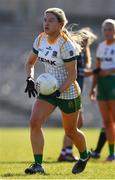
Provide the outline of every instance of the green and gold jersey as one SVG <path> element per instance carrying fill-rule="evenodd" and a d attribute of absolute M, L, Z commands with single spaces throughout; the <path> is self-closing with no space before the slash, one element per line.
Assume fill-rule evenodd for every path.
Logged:
<path fill-rule="evenodd" d="M 67 79 L 67 72 L 65 68 L 64 63 L 70 62 L 74 60 L 77 62 L 76 60 L 77 58 L 77 52 L 76 47 L 75 47 L 73 42 L 67 37 L 65 33 L 61 33 L 55 41 L 56 42 L 51 43 L 48 39 L 46 34 L 43 31 L 35 40 L 33 46 L 33 52 L 37 54 L 38 54 L 39 59 L 45 66 L 45 72 L 48 73 L 49 73 L 55 77 L 58 81 L 59 86 L 61 86 L 63 82 Z M 80 92 L 80 89 L 78 84 L 75 80 L 67 90 L 62 93 L 61 94 L 59 98 L 64 99 L 73 99 L 79 96 Z"/>

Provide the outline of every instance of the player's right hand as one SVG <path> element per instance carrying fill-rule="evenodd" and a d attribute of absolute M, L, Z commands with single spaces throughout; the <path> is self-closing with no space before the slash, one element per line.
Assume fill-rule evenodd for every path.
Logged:
<path fill-rule="evenodd" d="M 31 98 L 31 96 L 35 97 L 37 94 L 37 90 L 36 92 L 34 80 L 30 77 L 29 76 L 26 80 L 27 84 L 25 89 L 25 93 L 28 93 L 29 98 Z"/>
<path fill-rule="evenodd" d="M 93 101 L 97 100 L 96 99 L 96 89 L 92 89 L 89 94 L 90 99 Z"/>

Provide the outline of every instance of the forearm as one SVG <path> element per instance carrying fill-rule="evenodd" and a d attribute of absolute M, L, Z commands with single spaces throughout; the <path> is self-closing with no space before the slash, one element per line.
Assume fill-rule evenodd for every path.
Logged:
<path fill-rule="evenodd" d="M 97 57 L 96 63 L 96 67 L 93 71 L 93 78 L 92 83 L 91 90 L 94 90 L 96 87 L 97 81 L 97 77 L 100 71 L 100 61 Z"/>
<path fill-rule="evenodd" d="M 84 69 L 84 71 L 85 77 L 89 77 L 89 76 L 93 75 L 93 70 L 91 69 Z"/>
<path fill-rule="evenodd" d="M 25 67 L 26 71 L 26 76 L 29 77 L 35 78 L 34 77 L 34 65 L 28 64 L 27 63 Z"/>
<path fill-rule="evenodd" d="M 91 87 L 91 91 L 95 89 L 96 88 L 97 80 L 97 76 L 95 75 L 94 74 Z"/>
<path fill-rule="evenodd" d="M 86 68 L 89 68 L 87 69 L 91 68 L 92 61 L 91 60 L 91 54 L 89 46 L 87 46 L 86 49 Z"/>

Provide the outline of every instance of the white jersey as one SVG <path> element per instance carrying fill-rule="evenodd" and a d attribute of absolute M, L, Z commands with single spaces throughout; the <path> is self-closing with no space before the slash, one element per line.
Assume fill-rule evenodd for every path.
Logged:
<path fill-rule="evenodd" d="M 68 38 L 65 33 L 63 33 L 56 39 L 54 43 L 49 42 L 49 41 L 46 34 L 43 31 L 35 40 L 33 46 L 33 52 L 37 54 L 38 54 L 39 59 L 45 66 L 45 72 L 48 73 L 49 73 L 55 77 L 58 81 L 59 86 L 61 86 L 63 82 L 67 79 L 67 72 L 65 68 L 64 63 L 76 60 L 77 56 L 77 51 L 73 43 Z M 64 99 L 73 99 L 79 96 L 80 94 L 80 89 L 78 84 L 76 81 L 72 83 L 72 84 L 67 90 L 62 93 L 61 94 L 59 98 Z"/>
<path fill-rule="evenodd" d="M 107 45 L 105 41 L 101 43 L 100 43 L 97 49 L 96 57 L 100 59 L 101 63 L 101 68 L 104 69 L 115 68 L 115 42 L 109 45 Z"/>

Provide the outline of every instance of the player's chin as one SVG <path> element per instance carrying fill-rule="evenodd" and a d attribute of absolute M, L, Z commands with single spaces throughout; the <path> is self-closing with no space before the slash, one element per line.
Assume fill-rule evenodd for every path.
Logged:
<path fill-rule="evenodd" d="M 51 33 L 49 29 L 44 29 L 44 32 L 49 35 L 51 34 L 49 33 Z"/>
<path fill-rule="evenodd" d="M 48 35 L 52 35 L 53 33 L 50 29 L 47 29 L 43 31 Z"/>

